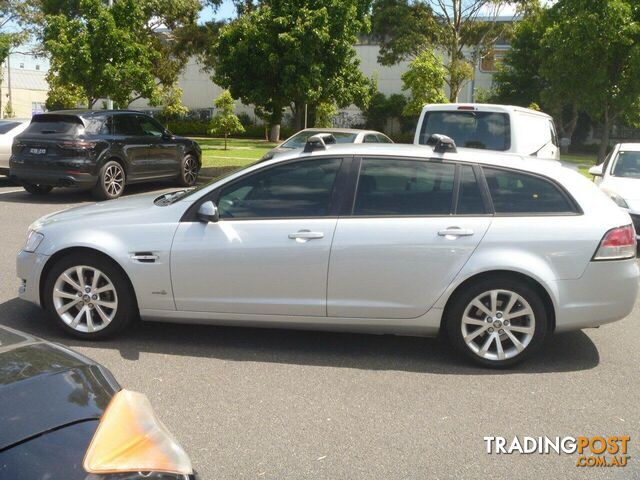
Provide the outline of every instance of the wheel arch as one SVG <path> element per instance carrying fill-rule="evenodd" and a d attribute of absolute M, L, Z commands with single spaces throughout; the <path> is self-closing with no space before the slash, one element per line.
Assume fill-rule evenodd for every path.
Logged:
<path fill-rule="evenodd" d="M 98 256 L 111 263 L 121 272 L 128 283 L 128 287 L 132 293 L 134 304 L 139 311 L 138 301 L 132 281 L 122 265 L 109 255 L 97 249 L 88 247 L 68 247 L 60 250 L 51 255 L 45 264 L 41 273 L 38 286 L 39 290 L 40 305 L 45 308 L 45 299 L 44 290 L 47 278 L 51 270 L 59 260 L 68 256 L 86 254 Z"/>
<path fill-rule="evenodd" d="M 98 162 L 97 171 L 99 172 L 102 167 L 109 161 L 115 161 L 121 165 L 125 173 L 126 178 L 129 174 L 129 166 L 127 162 L 124 157 L 115 152 L 109 150 L 104 152 L 104 153 Z"/>
<path fill-rule="evenodd" d="M 459 294 L 474 284 L 481 281 L 498 277 L 503 278 L 509 278 L 523 282 L 527 284 L 539 294 L 544 304 L 548 319 L 550 332 L 555 331 L 556 325 L 556 318 L 555 305 L 549 292 L 545 286 L 538 280 L 531 276 L 524 273 L 512 270 L 498 269 L 478 273 L 467 278 L 458 285 L 455 288 L 448 297 L 444 307 L 440 325 L 440 331 L 443 331 L 443 327 L 450 309 L 455 300 Z"/>

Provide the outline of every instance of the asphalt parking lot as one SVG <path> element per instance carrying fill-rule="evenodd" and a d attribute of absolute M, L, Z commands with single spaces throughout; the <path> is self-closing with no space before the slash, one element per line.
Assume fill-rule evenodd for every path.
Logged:
<path fill-rule="evenodd" d="M 70 346 L 108 367 L 124 387 L 146 393 L 161 419 L 185 447 L 202 479 L 270 478 L 275 479 L 341 479 L 590 478 L 640 478 L 640 309 L 638 304 L 630 318 L 601 328 L 555 336 L 537 356 L 521 367 L 502 372 L 472 368 L 448 350 L 447 344 L 438 339 L 285 331 L 141 323 L 114 340 L 92 343 L 67 338 L 52 326 L 38 308 L 16 299 L 15 255 L 22 246 L 29 223 L 50 212 L 93 201 L 87 193 L 59 190 L 46 197 L 33 197 L 0 176 L 0 323 Z M 572 436 L 599 435 L 632 435 L 627 468 L 576 468 L 576 455 L 486 455 L 483 436 Z M 129 195 L 170 188 L 170 184 L 132 187 Z"/>

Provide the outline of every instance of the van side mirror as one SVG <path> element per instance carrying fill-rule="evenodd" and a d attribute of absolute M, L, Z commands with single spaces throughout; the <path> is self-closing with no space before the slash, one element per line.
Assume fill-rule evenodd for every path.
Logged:
<path fill-rule="evenodd" d="M 588 173 L 593 176 L 603 176 L 603 168 L 604 164 L 598 164 L 600 165 L 596 165 L 589 168 Z"/>
<path fill-rule="evenodd" d="M 197 212 L 197 216 L 199 220 L 205 223 L 215 223 L 219 221 L 219 212 L 217 206 L 211 201 L 207 201 L 200 205 Z"/>

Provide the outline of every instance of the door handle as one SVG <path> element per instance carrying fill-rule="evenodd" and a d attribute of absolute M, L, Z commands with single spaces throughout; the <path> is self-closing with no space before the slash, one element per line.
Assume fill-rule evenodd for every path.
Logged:
<path fill-rule="evenodd" d="M 314 232 L 307 230 L 301 230 L 295 233 L 290 233 L 288 236 L 289 239 L 293 239 L 299 242 L 303 243 L 309 240 L 315 239 L 319 239 L 324 238 L 324 233 L 320 232 Z"/>
<path fill-rule="evenodd" d="M 449 227 L 445 229 L 438 231 L 438 235 L 446 237 L 449 236 L 454 237 L 467 236 L 471 236 L 475 233 L 470 229 L 464 229 L 457 227 Z"/>

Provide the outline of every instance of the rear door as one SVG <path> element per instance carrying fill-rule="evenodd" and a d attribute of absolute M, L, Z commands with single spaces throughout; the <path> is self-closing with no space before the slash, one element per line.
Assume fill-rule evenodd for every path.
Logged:
<path fill-rule="evenodd" d="M 426 313 L 455 277 L 483 237 L 491 221 L 477 181 L 474 167 L 433 161 L 379 158 L 365 158 L 361 161 L 351 216 L 340 217 L 337 223 L 329 266 L 327 302 L 328 315 L 334 317 L 367 318 L 414 318 Z"/>
<path fill-rule="evenodd" d="M 137 117 L 144 136 L 149 143 L 148 156 L 149 167 L 153 175 L 175 175 L 179 174 L 180 160 L 178 157 L 178 145 L 174 138 L 169 136 L 164 136 L 165 130 L 155 119 L 145 115 L 141 115 Z"/>

